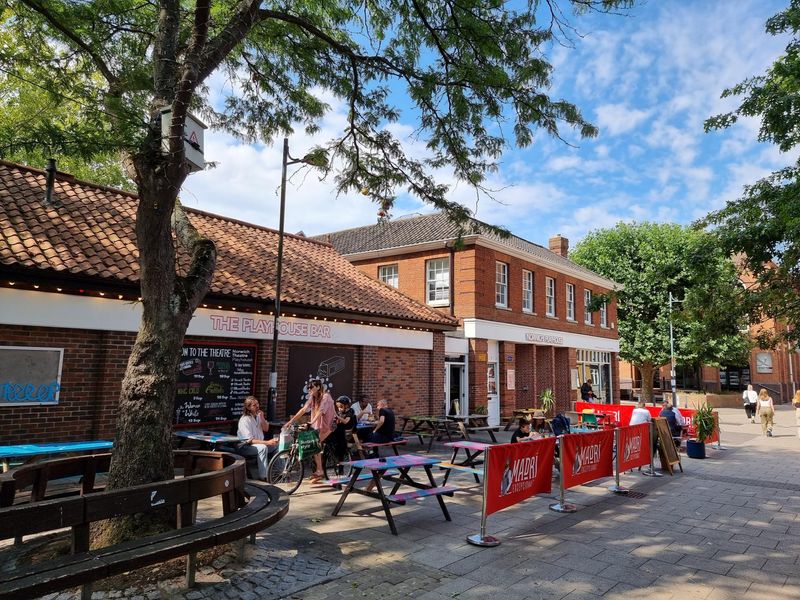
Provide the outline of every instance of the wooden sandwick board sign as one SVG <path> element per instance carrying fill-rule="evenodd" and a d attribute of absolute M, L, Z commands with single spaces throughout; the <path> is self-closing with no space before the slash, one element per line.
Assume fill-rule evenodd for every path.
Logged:
<path fill-rule="evenodd" d="M 662 417 L 657 417 L 653 419 L 658 438 L 658 450 L 661 463 L 662 469 L 668 471 L 670 475 L 673 475 L 673 466 L 677 464 L 683 473 L 681 461 L 673 440 L 666 418 Z"/>

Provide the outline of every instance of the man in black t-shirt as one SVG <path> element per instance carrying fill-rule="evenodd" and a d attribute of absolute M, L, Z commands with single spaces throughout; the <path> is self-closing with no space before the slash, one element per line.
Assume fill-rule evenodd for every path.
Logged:
<path fill-rule="evenodd" d="M 375 443 L 385 443 L 393 440 L 395 432 L 395 416 L 392 410 L 388 407 L 388 403 L 384 398 L 378 402 L 378 418 L 375 424 L 372 432 L 368 436 L 367 441 Z"/>
<path fill-rule="evenodd" d="M 530 422 L 524 418 L 520 418 L 518 427 L 512 435 L 510 443 L 516 443 L 520 441 L 520 439 L 525 439 L 529 437 L 530 433 Z"/>

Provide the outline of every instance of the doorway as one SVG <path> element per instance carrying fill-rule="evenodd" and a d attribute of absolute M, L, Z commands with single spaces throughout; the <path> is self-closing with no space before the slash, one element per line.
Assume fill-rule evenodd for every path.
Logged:
<path fill-rule="evenodd" d="M 466 376 L 466 372 L 465 363 L 445 362 L 445 415 L 451 415 L 466 416 L 469 412 L 467 393 Z"/>

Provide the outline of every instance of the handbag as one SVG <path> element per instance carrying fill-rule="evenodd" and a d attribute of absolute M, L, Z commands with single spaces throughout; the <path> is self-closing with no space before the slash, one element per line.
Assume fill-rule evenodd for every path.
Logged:
<path fill-rule="evenodd" d="M 321 448 L 318 430 L 310 428 L 298 433 L 298 455 L 301 461 L 320 452 Z"/>

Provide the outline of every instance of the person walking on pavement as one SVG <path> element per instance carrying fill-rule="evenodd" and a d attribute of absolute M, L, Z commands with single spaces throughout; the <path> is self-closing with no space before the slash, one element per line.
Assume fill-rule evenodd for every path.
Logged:
<path fill-rule="evenodd" d="M 762 435 L 772 437 L 772 432 L 774 416 L 774 407 L 772 398 L 769 395 L 766 389 L 762 388 L 759 392 L 758 398 L 757 413 L 760 417 L 762 430 Z"/>
<path fill-rule="evenodd" d="M 800 437 L 800 390 L 797 390 L 793 398 L 792 403 L 795 408 L 796 421 L 798 428 L 798 437 Z"/>
<path fill-rule="evenodd" d="M 755 416 L 758 399 L 758 395 L 753 388 L 752 384 L 749 384 L 742 395 L 746 416 L 753 424 L 755 421 Z"/>

